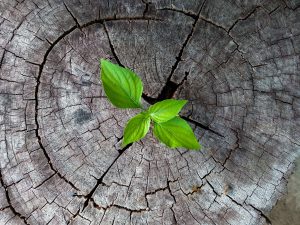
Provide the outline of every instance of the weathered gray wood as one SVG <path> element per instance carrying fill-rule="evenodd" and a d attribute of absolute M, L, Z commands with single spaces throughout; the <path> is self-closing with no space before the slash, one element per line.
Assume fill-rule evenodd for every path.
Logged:
<path fill-rule="evenodd" d="M 167 1 L 163 0 L 89 1 L 28 0 L 22 1 L 0 0 L 0 212 L 0 224 L 236 224 L 259 224 L 270 223 L 266 215 L 285 192 L 287 179 L 293 168 L 294 159 L 299 155 L 300 143 L 300 58 L 300 18 L 299 1 L 218 1 Z M 189 99 L 189 103 L 182 114 L 191 123 L 203 148 L 201 152 L 168 149 L 159 144 L 150 132 L 145 139 L 124 150 L 120 148 L 123 128 L 127 120 L 137 112 L 136 110 L 118 110 L 110 104 L 104 94 L 99 77 L 99 58 L 108 58 L 137 72 L 143 80 L 145 104 L 169 97 Z"/>

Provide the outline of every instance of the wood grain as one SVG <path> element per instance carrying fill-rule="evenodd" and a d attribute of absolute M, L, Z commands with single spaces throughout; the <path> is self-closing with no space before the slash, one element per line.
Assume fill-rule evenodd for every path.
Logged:
<path fill-rule="evenodd" d="M 266 215 L 286 190 L 287 179 L 294 167 L 294 161 L 300 151 L 300 18 L 299 1 L 294 0 L 256 1 L 222 1 L 218 0 L 202 1 L 132 0 L 118 1 L 28 0 L 22 1 L 0 0 L 0 224 L 149 224 L 184 224 L 188 225 L 201 224 L 238 224 L 253 225 L 271 223 Z M 149 133 L 146 138 L 122 150 L 120 144 L 125 123 L 139 110 L 123 110 L 114 108 L 105 96 L 99 77 L 99 58 L 106 58 L 132 69 L 142 78 L 144 85 L 143 102 L 147 105 L 166 98 L 177 98 L 190 100 L 181 115 L 190 122 L 203 148 L 200 152 L 165 148 Z"/>

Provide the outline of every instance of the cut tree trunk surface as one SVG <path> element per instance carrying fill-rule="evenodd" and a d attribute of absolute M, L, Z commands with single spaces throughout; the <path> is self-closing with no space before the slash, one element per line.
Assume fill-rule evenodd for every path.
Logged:
<path fill-rule="evenodd" d="M 0 218 L 0 224 L 117 224 L 177 224 L 181 225 L 212 224 L 253 225 L 270 223 L 267 214 L 286 190 L 287 178 L 293 170 L 294 161 L 300 151 L 300 5 L 298 0 L 262 0 L 250 1 L 200 0 L 196 1 L 138 0 L 113 1 L 103 0 L 92 1 L 28 0 L 23 1 L 1 0 L 0 5 Z M 202 151 L 171 150 L 158 143 L 151 133 L 142 140 L 125 149 L 120 147 L 124 125 L 138 110 L 120 110 L 112 106 L 106 97 L 99 78 L 99 58 L 106 58 L 132 69 L 141 76 L 144 84 L 143 104 L 151 104 L 161 99 L 172 98 L 190 100 L 182 114 L 191 124 L 199 141 L 203 146 Z"/>

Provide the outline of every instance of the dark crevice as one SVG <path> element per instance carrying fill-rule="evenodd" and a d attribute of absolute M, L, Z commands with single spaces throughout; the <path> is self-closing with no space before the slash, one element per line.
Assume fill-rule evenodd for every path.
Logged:
<path fill-rule="evenodd" d="M 26 225 L 31 225 L 27 222 L 27 218 L 17 211 L 12 205 L 8 190 L 8 188 L 5 184 L 3 180 L 1 168 L 0 171 L 0 182 L 1 184 L 5 190 L 5 195 L 7 200 L 8 206 L 2 209 L 3 211 L 6 208 L 10 208 L 14 215 L 18 216 Z"/>
<path fill-rule="evenodd" d="M 198 13 L 195 17 L 194 19 L 194 23 L 192 24 L 192 28 L 190 32 L 184 42 L 176 58 L 176 60 L 174 64 L 171 69 L 171 71 L 163 88 L 162 89 L 161 93 L 158 95 L 157 100 L 160 101 L 165 99 L 172 98 L 180 84 L 176 84 L 175 82 L 171 81 L 171 79 L 174 73 L 177 68 L 179 63 L 182 59 L 182 55 L 195 30 L 196 25 L 199 19 L 201 11 L 206 1 L 204 1 Z"/>
<path fill-rule="evenodd" d="M 186 11 L 181 9 L 173 8 L 159 8 L 156 10 L 168 11 L 172 11 L 176 12 L 181 13 L 196 20 L 197 18 L 197 14 L 193 13 L 194 12 Z"/>
<path fill-rule="evenodd" d="M 197 185 L 192 187 L 192 191 L 191 191 L 187 193 L 183 193 L 187 196 L 190 196 L 194 194 L 194 193 L 198 193 L 202 191 L 201 190 L 204 185 L 205 184 L 202 184 L 198 186 Z"/>
<path fill-rule="evenodd" d="M 101 19 L 97 19 L 84 24 L 79 27 L 82 28 L 87 27 L 94 24 L 104 24 L 105 22 L 114 21 L 140 21 L 138 20 L 147 21 L 164 21 L 160 18 L 143 16 L 139 16 L 137 17 L 109 17 Z"/>
<path fill-rule="evenodd" d="M 227 33 L 228 33 L 226 29 L 220 25 L 204 17 L 200 17 L 201 20 L 205 21 L 205 22 L 210 24 L 225 31 Z"/>
<path fill-rule="evenodd" d="M 242 21 L 248 19 L 251 15 L 255 13 L 257 9 L 261 7 L 262 6 L 256 6 L 249 14 L 244 17 L 237 20 L 236 20 L 228 30 L 228 33 L 230 33 L 230 32 L 239 21 Z"/>
<path fill-rule="evenodd" d="M 172 81 L 168 78 L 168 79 L 161 92 L 156 99 L 156 101 L 159 101 L 171 98 L 173 97 L 177 89 L 178 84 L 176 84 L 176 83 Z"/>
<path fill-rule="evenodd" d="M 11 207 L 7 206 L 6 207 L 0 208 L 0 211 L 3 211 Z"/>
<path fill-rule="evenodd" d="M 259 209 L 250 204 L 246 204 L 244 205 L 249 206 L 259 213 L 266 221 L 267 225 L 272 225 L 272 223 L 270 219 Z M 245 209 L 243 205 L 242 204 L 238 202 L 233 198 L 229 195 L 226 195 L 229 199 L 237 205 L 238 205 L 243 208 Z"/>
<path fill-rule="evenodd" d="M 110 208 L 115 207 L 119 209 L 122 209 L 128 211 L 132 213 L 132 212 L 136 213 L 140 213 L 145 211 L 149 211 L 149 209 L 148 208 L 142 209 L 131 209 L 120 205 L 114 204 L 109 205 L 105 207 L 103 207 L 99 205 L 95 202 L 93 198 L 90 199 L 93 204 L 93 208 L 94 206 L 95 208 L 105 210 L 103 211 L 110 209 Z"/>
<path fill-rule="evenodd" d="M 269 16 L 270 15 L 276 11 L 276 10 L 280 8 L 280 5 L 278 5 L 278 6 L 274 8 L 274 9 L 269 12 Z"/>
<path fill-rule="evenodd" d="M 23 57 L 22 57 L 11 51 L 4 48 L 4 52 L 7 52 L 11 54 L 15 57 L 23 60 L 27 63 L 37 66 L 40 66 L 40 64 L 29 61 Z"/>
<path fill-rule="evenodd" d="M 144 93 L 142 93 L 142 97 L 147 103 L 151 104 L 151 105 L 156 103 L 157 102 L 158 102 L 157 98 L 155 98 L 148 96 Z"/>
<path fill-rule="evenodd" d="M 113 181 L 109 184 L 105 184 L 107 183 L 102 182 L 103 186 L 109 187 L 113 185 L 114 184 L 118 186 L 129 188 L 129 186 L 124 184 L 118 183 L 120 182 Z"/>
<path fill-rule="evenodd" d="M 259 213 L 266 221 L 267 225 L 272 225 L 272 223 L 270 219 L 259 209 L 250 204 L 248 204 L 248 205 L 258 212 L 259 212 Z M 233 200 L 232 197 L 231 199 Z"/>
<path fill-rule="evenodd" d="M 79 215 L 80 211 L 80 209 L 77 210 L 77 211 L 70 219 L 67 223 L 67 225 L 71 223 L 72 221 L 73 220 Z"/>
<path fill-rule="evenodd" d="M 205 179 L 206 180 L 208 179 L 205 177 L 207 177 L 212 173 L 215 168 L 214 166 L 209 172 L 202 177 L 200 177 L 202 181 L 203 180 Z"/>
<path fill-rule="evenodd" d="M 189 72 L 185 72 L 185 75 L 181 82 L 178 84 L 170 80 L 167 80 L 167 82 L 163 88 L 160 94 L 157 98 L 153 99 L 155 98 L 150 99 L 154 102 L 151 104 L 153 104 L 159 101 L 172 98 L 174 97 L 175 93 L 182 84 L 187 80 L 187 76 L 189 75 Z"/>
<path fill-rule="evenodd" d="M 176 180 L 170 180 L 172 181 L 168 180 L 167 182 L 167 186 L 165 187 L 159 188 L 153 191 L 145 193 L 145 195 L 146 199 L 148 195 L 153 195 L 160 191 L 163 191 L 168 190 L 174 201 L 175 204 L 176 202 L 176 201 L 175 197 L 171 191 L 170 187 L 170 183 L 173 183 L 178 181 L 178 179 L 174 179 Z"/>
<path fill-rule="evenodd" d="M 54 173 L 51 175 L 39 184 L 35 187 L 32 188 L 36 189 L 41 186 L 46 182 L 52 178 L 56 173 Z"/>
<path fill-rule="evenodd" d="M 0 78 L 1 81 L 11 82 L 11 83 L 24 84 L 21 82 L 16 81 L 3 78 Z"/>
<path fill-rule="evenodd" d="M 148 195 L 153 195 L 160 191 L 164 191 L 168 189 L 168 187 L 161 187 L 163 188 L 159 188 L 155 190 L 150 192 L 146 192 L 145 195 L 146 198 Z"/>
<path fill-rule="evenodd" d="M 123 139 L 123 135 L 122 137 L 117 137 L 115 134 L 115 136 L 117 140 L 117 142 L 118 142 Z M 120 149 L 119 151 L 121 151 Z"/>
<path fill-rule="evenodd" d="M 209 185 L 216 196 L 220 197 L 221 195 L 218 193 L 216 191 L 209 181 L 206 179 L 207 184 Z"/>
<path fill-rule="evenodd" d="M 103 23 L 104 30 L 108 39 L 108 40 L 110 47 L 112 53 L 117 62 L 121 67 L 125 67 L 121 62 L 118 57 L 116 53 L 112 43 L 107 29 L 105 24 Z"/>
<path fill-rule="evenodd" d="M 294 102 L 289 102 L 279 99 L 275 97 L 274 100 L 281 103 L 291 105 L 292 107 L 293 103 Z"/>
<path fill-rule="evenodd" d="M 45 39 L 50 46 L 54 44 L 51 42 L 51 41 L 46 38 Z"/>
<path fill-rule="evenodd" d="M 252 68 L 261 67 L 268 65 L 269 64 L 263 64 L 253 65 L 249 62 L 247 61 Z"/>
<path fill-rule="evenodd" d="M 0 68 L 1 70 L 2 66 L 5 56 L 6 50 L 4 49 L 2 56 L 0 60 Z"/>
<path fill-rule="evenodd" d="M 235 147 L 231 149 L 230 150 L 229 154 L 228 155 L 222 164 L 222 166 L 226 166 L 225 165 L 228 160 L 228 158 L 229 160 L 231 156 L 233 152 L 233 151 L 238 150 L 236 149 L 240 148 L 239 142 L 240 143 L 239 135 L 238 131 L 233 130 L 233 132 L 234 132 L 237 139 L 235 143 Z"/>
<path fill-rule="evenodd" d="M 244 208 L 242 204 L 238 202 L 229 195 L 226 195 L 229 199 L 237 205 L 238 205 L 243 208 Z"/>
<path fill-rule="evenodd" d="M 173 217 L 175 224 L 176 225 L 180 224 L 177 222 L 177 221 L 173 207 L 171 207 L 171 212 L 172 210 Z"/>
<path fill-rule="evenodd" d="M 190 117 L 182 116 L 181 115 L 182 118 L 191 123 L 195 125 L 211 132 L 219 136 L 224 138 L 225 137 L 221 134 L 215 131 L 210 128 L 209 127 L 209 126 L 204 125 L 199 122 L 189 118 Z"/>
<path fill-rule="evenodd" d="M 81 29 L 80 26 L 80 25 L 77 19 L 76 18 L 69 9 L 65 3 L 64 1 L 63 3 L 66 9 L 71 16 L 75 22 L 77 26 L 77 28 Z"/>
<path fill-rule="evenodd" d="M 141 1 L 145 4 L 145 8 L 143 12 L 143 16 L 146 17 L 144 16 L 148 13 L 149 9 L 149 5 L 152 3 L 145 0 L 143 0 Z"/>
<path fill-rule="evenodd" d="M 171 190 L 170 185 L 171 182 L 175 182 L 173 181 L 169 181 L 168 179 L 167 184 L 167 188 L 174 201 L 174 204 L 176 204 L 176 199 Z M 176 179 L 175 181 L 177 181 Z"/>
<path fill-rule="evenodd" d="M 88 194 L 84 196 L 86 199 L 83 206 L 82 211 L 86 208 L 90 200 L 91 200 L 94 193 L 100 184 L 102 184 L 102 182 L 104 178 L 111 168 L 120 157 L 132 144 L 130 144 L 128 145 L 119 151 L 119 154 L 113 161 L 110 165 L 105 171 L 102 175 L 97 181 L 96 185 L 94 187 Z"/>

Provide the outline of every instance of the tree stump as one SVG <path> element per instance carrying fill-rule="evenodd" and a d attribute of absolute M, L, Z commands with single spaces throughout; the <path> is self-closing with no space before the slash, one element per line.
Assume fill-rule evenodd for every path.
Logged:
<path fill-rule="evenodd" d="M 238 224 L 253 225 L 271 223 L 266 215 L 285 192 L 287 180 L 300 149 L 300 3 L 296 0 L 227 1 L 223 0 L 198 1 L 134 0 L 61 1 L 57 0 L 0 0 L 0 148 L 0 224 L 149 224 L 188 224 Z M 161 99 L 172 98 L 190 100 L 181 116 L 188 120 L 203 147 L 201 151 L 171 150 L 158 143 L 151 133 L 127 149 L 121 149 L 120 144 L 125 123 L 138 110 L 120 110 L 111 105 L 105 95 L 99 77 L 99 58 L 106 58 L 132 69 L 142 78 L 144 85 L 143 104 L 151 104 Z"/>

